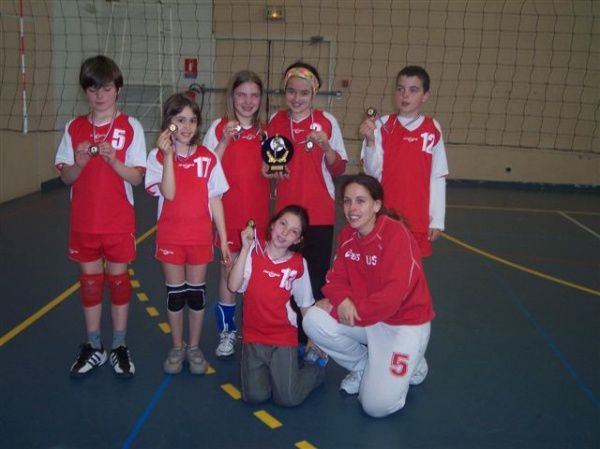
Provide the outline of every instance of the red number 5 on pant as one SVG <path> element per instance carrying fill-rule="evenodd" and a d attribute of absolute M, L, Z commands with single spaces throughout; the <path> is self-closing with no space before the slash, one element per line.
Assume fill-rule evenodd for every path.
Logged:
<path fill-rule="evenodd" d="M 393 353 L 390 366 L 390 371 L 394 376 L 402 377 L 406 375 L 408 369 L 408 365 L 409 355 L 405 354 L 397 353 Z"/>

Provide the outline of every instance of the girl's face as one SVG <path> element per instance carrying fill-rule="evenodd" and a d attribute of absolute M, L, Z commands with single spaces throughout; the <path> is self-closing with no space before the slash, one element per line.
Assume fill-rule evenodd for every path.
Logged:
<path fill-rule="evenodd" d="M 285 249 L 300 242 L 302 239 L 302 224 L 300 218 L 294 214 L 290 213 L 285 213 L 271 225 L 270 232 L 271 230 L 271 242 L 275 247 Z"/>
<path fill-rule="evenodd" d="M 430 93 L 424 91 L 422 80 L 416 76 L 407 76 L 403 75 L 399 77 L 396 88 L 395 97 L 395 101 L 396 107 L 402 116 L 409 117 L 416 117 L 421 111 L 422 106 L 426 102 L 430 95 Z"/>
<path fill-rule="evenodd" d="M 374 200 L 367 189 L 363 185 L 352 183 L 345 188 L 343 199 L 343 206 L 344 214 L 350 226 L 358 231 L 363 236 L 368 234 L 373 229 L 377 217 L 377 213 L 381 210 L 382 204 L 381 200 Z"/>
<path fill-rule="evenodd" d="M 181 112 L 176 115 L 171 119 L 171 123 L 175 124 L 178 128 L 174 135 L 177 141 L 183 144 L 190 144 L 196 132 L 198 124 L 196 116 L 190 107 L 186 105 Z"/>
<path fill-rule="evenodd" d="M 261 102 L 261 94 L 259 86 L 253 82 L 249 81 L 239 85 L 239 86 L 235 88 L 232 94 L 233 96 L 233 104 L 236 115 L 240 121 L 247 121 L 251 122 L 255 113 L 259 110 Z"/>
<path fill-rule="evenodd" d="M 302 119 L 309 115 L 312 105 L 313 94 L 312 91 L 312 86 L 309 81 L 302 78 L 292 77 L 288 80 L 285 90 L 285 95 L 286 103 L 290 111 L 293 119 Z"/>
<path fill-rule="evenodd" d="M 116 107 L 116 102 L 118 94 L 118 91 L 114 83 L 110 83 L 101 87 L 88 87 L 85 92 L 89 105 L 96 115 L 111 115 L 114 111 Z"/>

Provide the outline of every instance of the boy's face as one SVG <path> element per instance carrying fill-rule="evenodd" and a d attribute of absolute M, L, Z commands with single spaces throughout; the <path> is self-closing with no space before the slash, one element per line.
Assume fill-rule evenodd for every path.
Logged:
<path fill-rule="evenodd" d="M 398 80 L 395 93 L 395 101 L 396 107 L 402 116 L 411 117 L 416 117 L 421 111 L 421 107 L 428 99 L 430 95 L 429 92 L 425 92 L 423 88 L 423 84 L 420 78 L 416 76 L 406 76 L 402 75 Z"/>
<path fill-rule="evenodd" d="M 112 113 L 115 107 L 118 91 L 113 83 L 111 83 L 98 88 L 94 87 L 87 88 L 85 92 L 89 105 L 96 114 L 108 113 Z"/>

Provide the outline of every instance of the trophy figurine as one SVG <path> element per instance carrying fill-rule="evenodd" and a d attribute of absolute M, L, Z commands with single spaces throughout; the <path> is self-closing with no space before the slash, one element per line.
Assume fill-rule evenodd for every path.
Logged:
<path fill-rule="evenodd" d="M 294 150 L 292 143 L 286 138 L 279 135 L 275 135 L 264 140 L 262 144 L 261 151 L 264 162 L 269 166 L 268 173 L 286 173 L 287 171 L 285 166 L 292 158 Z"/>

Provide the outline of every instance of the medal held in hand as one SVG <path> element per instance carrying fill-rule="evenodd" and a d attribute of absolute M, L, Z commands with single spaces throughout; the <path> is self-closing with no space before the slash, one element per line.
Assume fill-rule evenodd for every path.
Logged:
<path fill-rule="evenodd" d="M 280 135 L 276 135 L 263 140 L 261 151 L 264 162 L 269 166 L 268 173 L 283 173 L 287 172 L 285 165 L 292 159 L 294 149 L 292 143 L 286 138 Z"/>
<path fill-rule="evenodd" d="M 377 114 L 377 110 L 373 107 L 370 107 L 366 109 L 366 115 L 370 118 L 375 118 Z"/>
<path fill-rule="evenodd" d="M 99 153 L 99 147 L 96 145 L 90 145 L 88 148 L 88 154 L 91 156 L 97 156 Z"/>

